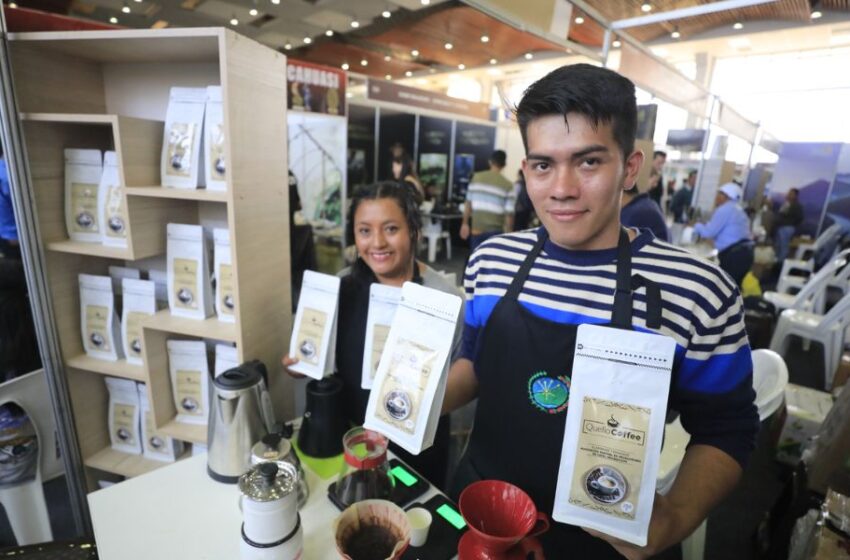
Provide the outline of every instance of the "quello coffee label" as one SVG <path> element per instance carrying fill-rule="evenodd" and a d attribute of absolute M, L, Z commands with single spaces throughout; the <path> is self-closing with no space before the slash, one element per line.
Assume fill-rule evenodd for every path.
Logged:
<path fill-rule="evenodd" d="M 233 285 L 233 272 L 232 265 L 222 263 L 219 267 L 219 283 L 218 287 L 219 307 L 220 314 L 234 315 L 235 303 Z"/>
<path fill-rule="evenodd" d="M 407 339 L 399 338 L 390 355 L 390 362 L 387 373 L 379 390 L 379 406 L 377 410 L 378 418 L 404 432 L 410 434 L 415 433 L 421 405 L 436 356 L 434 349 Z"/>
<path fill-rule="evenodd" d="M 634 519 L 638 504 L 641 477 L 646 456 L 648 431 L 651 412 L 648 408 L 585 396 L 583 400 L 581 427 L 569 500 L 571 504 L 627 520 Z"/>
<path fill-rule="evenodd" d="M 97 233 L 99 230 L 97 215 L 98 211 L 98 185 L 87 183 L 79 183 L 75 182 L 71 184 L 71 203 L 74 219 L 71 230 L 75 233 Z"/>
<path fill-rule="evenodd" d="M 198 282 L 198 261 L 194 259 L 174 258 L 174 287 L 176 298 L 176 305 L 186 309 L 198 309 L 198 297 L 196 293 Z"/>
<path fill-rule="evenodd" d="M 165 171 L 169 175 L 180 177 L 189 177 L 191 173 L 194 140 L 196 132 L 196 123 L 174 123 L 170 129 L 167 150 L 168 164 Z"/>
<path fill-rule="evenodd" d="M 118 441 L 124 444 L 131 445 L 136 445 L 136 425 L 135 406 L 123 404 L 113 404 L 113 428 Z"/>
<path fill-rule="evenodd" d="M 86 344 L 88 349 L 100 352 L 107 352 L 111 351 L 111 338 L 108 329 L 109 310 L 106 306 L 88 305 L 86 308 Z"/>
<path fill-rule="evenodd" d="M 200 371 L 178 370 L 176 373 L 176 386 L 175 403 L 181 413 L 196 416 L 204 416 L 204 401 L 202 391 L 202 374 Z"/>
<path fill-rule="evenodd" d="M 310 308 L 305 308 L 303 314 L 299 327 L 298 338 L 298 345 L 299 359 L 314 365 L 319 363 L 322 352 L 321 345 L 325 328 L 327 321 L 327 315 L 325 312 Z"/>

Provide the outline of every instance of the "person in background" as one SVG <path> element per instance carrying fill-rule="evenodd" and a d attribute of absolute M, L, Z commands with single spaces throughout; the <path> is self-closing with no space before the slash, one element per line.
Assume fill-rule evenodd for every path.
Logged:
<path fill-rule="evenodd" d="M 671 212 L 673 216 L 674 223 L 685 224 L 689 222 L 689 213 L 692 201 L 693 192 L 696 182 L 697 174 L 697 170 L 692 170 L 688 175 L 685 184 L 674 193 L 671 205 Z"/>
<path fill-rule="evenodd" d="M 651 176 L 648 193 L 650 198 L 661 208 L 664 191 L 663 169 L 666 162 L 667 155 L 665 151 L 656 150 L 653 154 L 652 170 L 653 172 Z"/>
<path fill-rule="evenodd" d="M 21 259 L 18 232 L 13 207 L 11 195 L 11 189 L 9 180 L 7 167 L 2 144 L 0 144 L 0 252 L 5 258 Z"/>
<path fill-rule="evenodd" d="M 798 202 L 799 194 L 799 189 L 795 188 L 791 188 L 786 194 L 785 201 L 780 208 L 775 219 L 774 230 L 774 240 L 777 262 L 780 263 L 787 258 L 789 250 L 790 242 L 797 229 L 804 219 L 804 214 L 802 205 Z"/>
<path fill-rule="evenodd" d="M 715 201 L 715 209 L 708 223 L 695 224 L 694 229 L 695 233 L 704 238 L 712 239 L 719 254 L 719 263 L 721 268 L 729 274 L 739 288 L 744 278 L 751 268 L 754 260 L 754 244 L 751 237 L 749 226 L 749 219 L 745 212 L 738 203 L 742 195 L 742 190 L 740 186 L 734 183 L 726 183 L 719 188 Z"/>
<path fill-rule="evenodd" d="M 415 258 L 415 252 L 421 233 L 421 218 L 416 200 L 411 189 L 394 182 L 381 182 L 359 188 L 353 196 L 347 222 L 352 231 L 358 257 L 352 266 L 337 274 L 341 277 L 336 354 L 337 375 L 343 380 L 343 414 L 352 425 L 359 426 L 363 424 L 370 391 L 361 388 L 362 369 L 369 301 L 370 286 L 375 283 L 399 287 L 408 281 L 458 296 L 458 289 L 430 267 Z M 392 451 L 439 488 L 445 488 L 450 436 L 449 417 L 442 417 L 438 426 L 434 446 L 415 457 L 391 443 Z M 453 356 L 459 350 L 461 327 L 460 319 L 455 331 Z M 282 362 L 286 368 L 298 362 L 287 355 Z"/>
<path fill-rule="evenodd" d="M 637 184 L 633 188 L 624 190 L 621 202 L 620 220 L 623 226 L 649 229 L 657 239 L 667 242 L 670 238 L 664 218 L 659 205 L 655 203 L 651 197 L 651 192 L 641 192 Z M 650 186 L 653 178 L 651 175 L 650 180 Z"/>
<path fill-rule="evenodd" d="M 475 174 L 470 181 L 464 206 L 460 237 L 470 241 L 470 254 L 483 242 L 494 235 L 512 231 L 515 206 L 515 194 L 514 185 L 501 173 L 506 164 L 506 153 L 502 150 L 495 150 L 489 160 L 489 169 Z"/>
<path fill-rule="evenodd" d="M 517 180 L 514 185 L 515 207 L 513 226 L 513 231 L 521 231 L 528 228 L 534 213 L 533 207 L 529 198 L 523 172 L 519 169 Z"/>
<path fill-rule="evenodd" d="M 425 196 L 425 191 L 413 168 L 412 160 L 406 155 L 394 157 L 392 164 L 392 171 L 394 180 L 410 189 L 413 192 L 418 204 L 421 204 Z"/>

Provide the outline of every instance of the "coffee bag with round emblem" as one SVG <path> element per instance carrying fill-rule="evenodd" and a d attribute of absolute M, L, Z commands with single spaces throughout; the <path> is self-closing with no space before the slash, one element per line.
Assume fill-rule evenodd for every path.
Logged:
<path fill-rule="evenodd" d="M 116 152 L 107 150 L 104 155 L 103 171 L 98 191 L 98 214 L 101 225 L 102 243 L 107 246 L 122 247 L 127 247 L 127 220 L 122 183 L 120 177 Z"/>
<path fill-rule="evenodd" d="M 335 366 L 335 354 L 339 289 L 341 278 L 308 270 L 304 273 L 302 287 L 294 321 L 290 343 L 289 355 L 299 361 L 289 369 L 316 379 L 320 379 L 332 373 Z"/>
<path fill-rule="evenodd" d="M 109 395 L 109 404 L 108 419 L 111 447 L 116 450 L 132 454 L 142 454 L 142 449 L 139 426 L 140 416 L 140 404 L 135 382 L 131 380 L 107 377 L 105 379 Z"/>
<path fill-rule="evenodd" d="M 202 320 L 213 314 L 212 291 L 209 272 L 209 265 L 205 242 L 203 227 L 199 225 L 167 224 L 168 298 L 170 311 L 173 315 Z"/>
<path fill-rule="evenodd" d="M 380 359 L 369 399 L 364 426 L 369 429 L 380 432 L 411 453 L 417 454 L 432 446 L 440 413 L 456 327 L 461 307 L 461 298 L 407 281 L 403 286 L 400 299 Z"/>
<path fill-rule="evenodd" d="M 103 168 L 102 154 L 100 150 L 82 149 L 64 149 L 65 165 L 65 218 L 68 235 L 71 240 L 75 241 L 101 243 L 101 219 L 98 211 L 99 197 L 99 192 Z"/>
<path fill-rule="evenodd" d="M 163 186 L 185 189 L 195 189 L 204 182 L 203 166 L 201 157 L 205 106 L 207 95 L 206 88 L 193 88 L 171 87 L 165 125 L 161 161 L 161 182 Z"/>
<path fill-rule="evenodd" d="M 214 246 L 215 306 L 217 316 L 220 321 L 227 322 L 235 322 L 236 318 L 235 311 L 236 307 L 230 238 L 229 229 L 217 228 L 213 230 Z"/>
<path fill-rule="evenodd" d="M 123 357 L 123 349 L 120 344 L 120 325 L 115 310 L 115 305 L 111 278 L 107 276 L 97 276 L 85 274 L 79 274 L 80 293 L 81 331 L 83 346 L 87 355 L 104 360 L 115 361 Z"/>
<path fill-rule="evenodd" d="M 142 325 L 144 318 L 154 315 L 157 311 L 155 296 L 155 285 L 153 281 L 124 278 L 122 281 L 123 305 L 121 327 L 121 335 L 125 353 L 128 363 L 143 365 L 143 348 Z"/>
<path fill-rule="evenodd" d="M 211 191 L 226 191 L 227 168 L 226 147 L 226 136 L 224 128 L 224 115 L 222 101 L 222 91 L 220 86 L 208 86 L 206 90 L 207 94 L 206 103 L 204 129 L 205 164 L 206 188 Z"/>
<path fill-rule="evenodd" d="M 143 443 L 143 453 L 144 457 L 154 460 L 169 462 L 173 462 L 183 454 L 185 447 L 183 442 L 175 439 L 156 430 L 154 416 L 150 406 L 145 383 L 137 383 L 136 386 L 140 405 L 141 423 L 141 435 Z"/>
<path fill-rule="evenodd" d="M 665 424 L 667 400 L 676 343 L 672 338 L 655 334 L 620 330 L 592 325 L 581 325 L 578 330 L 564 437 L 555 500 L 553 518 L 561 522 L 594 529 L 640 546 L 646 544 L 656 489 L 655 485 Z"/>
<path fill-rule="evenodd" d="M 206 424 L 209 412 L 209 368 L 207 356 L 206 345 L 203 341 L 167 340 L 167 347 L 173 399 L 177 412 L 176 421 L 191 424 Z"/>

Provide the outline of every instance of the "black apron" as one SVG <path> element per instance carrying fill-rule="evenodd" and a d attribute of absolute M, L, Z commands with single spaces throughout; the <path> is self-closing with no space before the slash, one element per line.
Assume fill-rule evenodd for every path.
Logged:
<path fill-rule="evenodd" d="M 466 455 L 460 463 L 453 485 L 454 498 L 471 482 L 482 479 L 496 479 L 509 482 L 527 491 L 539 510 L 552 515 L 569 399 L 570 380 L 578 325 L 557 323 L 537 316 L 518 302 L 518 297 L 534 263 L 549 236 L 542 227 L 537 242 L 523 263 L 504 297 L 496 305 L 484 328 L 475 366 L 479 384 L 476 416 Z M 659 286 L 638 276 L 631 277 L 631 251 L 628 235 L 624 229 L 620 233 L 617 257 L 617 280 L 611 326 L 631 330 L 632 316 L 632 291 L 643 285 L 647 290 L 648 327 L 660 327 L 661 309 Z M 569 551 L 570 558 L 623 559 L 608 543 L 591 536 L 580 528 L 552 521 L 550 530 L 540 537 L 548 559 L 561 558 Z"/>

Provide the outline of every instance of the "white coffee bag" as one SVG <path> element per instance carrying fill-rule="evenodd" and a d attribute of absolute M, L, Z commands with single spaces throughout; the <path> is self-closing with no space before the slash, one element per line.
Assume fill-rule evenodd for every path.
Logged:
<path fill-rule="evenodd" d="M 238 367 L 240 363 L 238 355 L 238 351 L 235 346 L 224 344 L 217 344 L 215 348 L 215 356 L 214 375 L 217 377 L 226 371 Z"/>
<path fill-rule="evenodd" d="M 141 271 L 138 269 L 129 267 L 109 266 L 108 269 L 109 275 L 112 280 L 112 285 L 113 293 L 116 297 L 122 295 L 123 279 L 141 279 Z"/>
<path fill-rule="evenodd" d="M 235 296 L 231 249 L 230 242 L 230 234 L 228 229 L 217 228 L 213 230 L 214 240 L 214 266 L 215 288 L 215 307 L 218 320 L 225 322 L 235 322 Z"/>
<path fill-rule="evenodd" d="M 120 325 L 115 312 L 111 278 L 106 276 L 96 276 L 84 274 L 79 274 L 80 293 L 81 329 L 83 346 L 87 355 L 100 359 L 116 361 L 124 356 L 120 344 Z"/>
<path fill-rule="evenodd" d="M 172 315 L 202 320 L 212 314 L 212 299 L 207 252 L 205 248 L 203 226 L 195 225 L 167 224 L 167 266 L 169 299 L 169 307 Z"/>
<path fill-rule="evenodd" d="M 226 137 L 224 127 L 224 117 L 222 101 L 222 91 L 220 86 L 207 86 L 204 132 L 205 159 L 206 165 L 206 188 L 211 191 L 225 191 L 227 187 L 226 180 L 227 173 L 226 148 Z"/>
<path fill-rule="evenodd" d="M 289 369 L 316 379 L 320 379 L 332 373 L 335 366 L 335 354 L 340 278 L 308 270 L 304 273 L 301 291 L 292 331 L 289 354 L 300 361 Z"/>
<path fill-rule="evenodd" d="M 184 443 L 169 436 L 156 432 L 153 412 L 150 407 L 145 383 L 136 383 L 141 413 L 141 429 L 143 445 L 143 453 L 144 457 L 154 460 L 169 462 L 173 462 L 184 453 Z"/>
<path fill-rule="evenodd" d="M 109 395 L 109 404 L 108 419 L 111 447 L 115 450 L 137 455 L 142 453 L 142 449 L 140 429 L 140 405 L 135 382 L 131 380 L 107 377 L 105 379 Z"/>
<path fill-rule="evenodd" d="M 418 454 L 432 445 L 440 416 L 455 330 L 462 303 L 460 297 L 409 282 L 403 285 L 401 298 L 387 339 L 370 394 L 364 424 L 366 428 L 380 432 L 411 453 Z"/>
<path fill-rule="evenodd" d="M 362 389 L 371 389 L 380 360 L 401 296 L 402 289 L 377 283 L 373 283 L 370 288 L 370 297 L 367 318 L 361 384 Z"/>
<path fill-rule="evenodd" d="M 172 383 L 172 390 L 175 406 L 177 410 L 177 421 L 192 424 L 206 424 L 209 412 L 209 370 L 205 343 L 201 341 L 168 340 L 167 347 L 169 362 L 169 370 Z"/>
<path fill-rule="evenodd" d="M 116 152 L 107 150 L 104 154 L 103 171 L 98 192 L 98 219 L 101 225 L 102 243 L 107 246 L 122 247 L 127 247 L 127 215 L 125 206 L 123 188 L 121 182 Z"/>
<path fill-rule="evenodd" d="M 162 186 L 186 189 L 194 189 L 203 183 L 202 163 L 201 158 L 205 104 L 207 95 L 206 88 L 191 88 L 171 87 L 165 125 L 161 165 Z"/>
<path fill-rule="evenodd" d="M 169 294 L 168 283 L 168 276 L 167 272 L 154 269 L 148 270 L 148 279 L 154 282 L 155 286 L 155 295 L 158 309 L 168 307 Z"/>
<path fill-rule="evenodd" d="M 676 344 L 672 338 L 654 334 L 614 329 L 595 325 L 581 325 L 578 329 L 566 424 L 554 505 L 553 518 L 561 522 L 593 529 L 640 546 L 645 546 L 652 512 L 666 415 L 667 399 Z"/>
<path fill-rule="evenodd" d="M 129 279 L 125 278 L 123 282 L 123 308 L 121 326 L 121 334 L 123 346 L 128 363 L 143 365 L 143 347 L 142 324 L 145 317 L 149 317 L 156 314 L 155 285 L 152 281 L 146 280 Z"/>
<path fill-rule="evenodd" d="M 101 150 L 77 149 L 64 149 L 65 165 L 65 218 L 69 238 L 74 241 L 101 243 L 101 222 L 98 211 L 99 189 L 103 169 L 102 156 Z"/>

